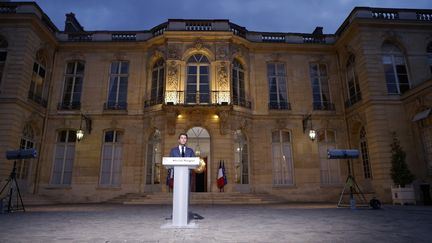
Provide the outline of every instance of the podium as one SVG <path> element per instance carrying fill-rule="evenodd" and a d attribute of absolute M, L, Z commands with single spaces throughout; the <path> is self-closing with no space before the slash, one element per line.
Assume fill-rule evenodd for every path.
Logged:
<path fill-rule="evenodd" d="M 177 227 L 188 226 L 188 214 L 189 192 L 189 170 L 196 168 L 199 164 L 199 157 L 163 157 L 162 163 L 165 167 L 170 168 L 174 168 L 174 178 L 173 201 L 172 226 Z"/>

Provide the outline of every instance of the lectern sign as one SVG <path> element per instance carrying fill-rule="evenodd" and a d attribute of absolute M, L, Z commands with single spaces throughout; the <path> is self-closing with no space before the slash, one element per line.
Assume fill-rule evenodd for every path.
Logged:
<path fill-rule="evenodd" d="M 199 164 L 199 157 L 163 157 L 162 164 L 167 167 L 170 168 L 174 167 L 174 179 L 173 202 L 172 226 L 177 227 L 188 227 L 188 210 L 189 188 L 190 181 L 189 180 L 189 169 L 195 169 Z"/>

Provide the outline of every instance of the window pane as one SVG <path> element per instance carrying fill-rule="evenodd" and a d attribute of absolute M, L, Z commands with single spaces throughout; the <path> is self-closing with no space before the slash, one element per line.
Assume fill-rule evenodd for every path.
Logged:
<path fill-rule="evenodd" d="M 105 134 L 105 140 L 103 141 L 108 142 L 113 142 L 114 140 L 114 131 L 106 131 Z"/>
<path fill-rule="evenodd" d="M 127 62 L 121 62 L 121 72 L 119 73 L 124 74 L 128 74 L 129 67 L 129 63 Z"/>
<path fill-rule="evenodd" d="M 111 74 L 117 74 L 119 73 L 119 69 L 120 63 L 116 61 L 114 62 L 112 62 L 111 67 Z"/>

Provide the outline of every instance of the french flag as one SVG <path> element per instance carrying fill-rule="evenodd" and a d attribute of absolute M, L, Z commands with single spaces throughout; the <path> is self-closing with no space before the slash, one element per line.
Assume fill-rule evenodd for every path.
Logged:
<path fill-rule="evenodd" d="M 222 165 L 222 161 L 220 161 L 219 170 L 218 168 L 217 185 L 219 189 L 223 188 L 227 183 L 227 179 L 226 179 L 224 163 Z"/>
<path fill-rule="evenodd" d="M 174 178 L 174 170 L 175 169 L 172 168 L 168 169 L 166 184 L 172 189 L 173 188 Z"/>

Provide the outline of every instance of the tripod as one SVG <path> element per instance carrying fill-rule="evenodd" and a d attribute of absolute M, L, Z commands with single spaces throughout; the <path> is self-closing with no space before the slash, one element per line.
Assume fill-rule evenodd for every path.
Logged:
<path fill-rule="evenodd" d="M 358 195 L 359 201 L 361 203 L 365 205 L 368 205 L 367 201 L 363 193 L 360 189 L 353 176 L 351 172 L 351 162 L 352 161 L 348 160 L 348 175 L 343 189 L 340 196 L 339 201 L 337 205 L 339 207 L 348 206 L 346 205 L 348 204 L 343 204 L 343 197 L 346 189 L 349 187 L 350 202 L 348 205 L 349 205 L 354 208 L 355 208 L 355 200 L 354 195 Z"/>
<path fill-rule="evenodd" d="M 13 203 L 12 199 L 13 195 L 14 187 L 15 186 L 17 193 L 17 198 L 16 207 L 15 211 L 22 209 L 25 213 L 25 208 L 23 202 L 19 188 L 16 178 L 16 161 L 14 161 L 14 164 L 13 169 L 8 179 L 7 178 L 7 182 L 3 187 L 0 192 L 0 196 L 9 184 L 8 206 L 8 210 L 7 211 L 8 213 L 12 212 L 13 208 L 12 203 Z M 19 201 L 21 204 L 21 208 L 19 206 Z"/>

